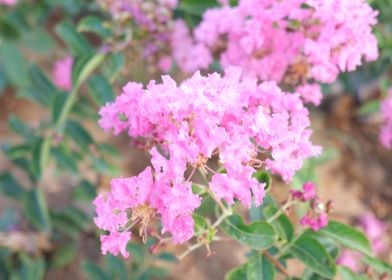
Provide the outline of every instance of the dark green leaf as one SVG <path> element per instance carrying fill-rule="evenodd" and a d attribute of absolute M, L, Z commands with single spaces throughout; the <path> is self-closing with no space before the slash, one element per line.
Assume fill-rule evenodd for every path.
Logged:
<path fill-rule="evenodd" d="M 213 0 L 184 0 L 180 2 L 179 9 L 185 12 L 190 15 L 192 15 L 201 16 L 204 12 L 206 10 L 210 8 L 218 6 L 217 1 Z"/>
<path fill-rule="evenodd" d="M 254 222 L 248 225 L 244 224 L 241 216 L 236 215 L 232 215 L 225 219 L 221 226 L 221 227 L 225 232 L 228 235 L 242 243 L 247 245 L 254 249 L 258 249 L 259 250 L 268 248 L 274 244 L 277 239 L 277 236 L 272 226 L 266 222 L 260 221 Z"/>
<path fill-rule="evenodd" d="M 10 129 L 14 132 L 18 134 L 25 139 L 29 141 L 33 139 L 34 137 L 31 130 L 24 124 L 20 118 L 14 115 L 11 115 L 8 120 L 8 125 Z"/>
<path fill-rule="evenodd" d="M 52 122 L 56 124 L 60 116 L 61 112 L 68 97 L 68 95 L 64 93 L 59 93 L 57 94 L 56 94 L 53 100 L 52 105 L 51 111 L 52 113 Z"/>
<path fill-rule="evenodd" d="M 110 279 L 114 279 L 125 280 L 129 279 L 127 270 L 124 261 L 118 257 L 116 257 L 110 254 L 108 254 L 105 258 L 107 263 L 108 271 L 110 275 Z"/>
<path fill-rule="evenodd" d="M 245 264 L 241 266 L 233 269 L 226 274 L 225 279 L 226 280 L 243 280 L 247 279 L 247 264 Z"/>
<path fill-rule="evenodd" d="M 51 266 L 55 268 L 61 268 L 67 265 L 72 262 L 72 261 L 75 257 L 77 252 L 77 248 L 76 245 L 71 243 L 72 244 L 67 244 L 60 246 L 62 247 L 57 248 L 51 260 Z"/>
<path fill-rule="evenodd" d="M 364 104 L 359 108 L 358 113 L 361 115 L 368 115 L 373 114 L 379 112 L 380 108 L 380 101 L 378 100 L 373 100 Z"/>
<path fill-rule="evenodd" d="M 103 105 L 114 100 L 114 94 L 112 88 L 109 83 L 104 76 L 98 74 L 91 77 L 88 82 L 89 90 L 89 92 L 94 100 L 98 105 Z"/>
<path fill-rule="evenodd" d="M 75 142 L 82 150 L 87 151 L 90 144 L 93 143 L 93 140 L 89 133 L 78 123 L 75 121 L 68 121 L 66 127 L 66 132 Z"/>
<path fill-rule="evenodd" d="M 51 223 L 45 198 L 42 189 L 36 189 L 28 192 L 24 197 L 25 201 L 24 205 L 24 213 L 26 217 L 32 224 L 36 229 L 41 230 L 47 232 L 51 232 Z"/>
<path fill-rule="evenodd" d="M 2 41 L 0 45 L 0 60 L 2 63 L 6 76 L 12 85 L 24 88 L 28 87 L 30 85 L 30 81 L 28 71 L 28 64 L 27 62 L 19 50 L 17 44 L 7 41 Z"/>
<path fill-rule="evenodd" d="M 17 39 L 19 36 L 20 35 L 18 30 L 6 17 L 0 16 L 0 38 L 8 40 Z"/>
<path fill-rule="evenodd" d="M 42 71 L 35 65 L 33 65 L 30 70 L 30 75 L 32 82 L 32 92 L 36 93 L 36 98 L 34 98 L 44 106 L 47 107 L 52 103 L 54 98 L 55 98 L 57 91 L 53 84 L 52 83 Z"/>
<path fill-rule="evenodd" d="M 85 180 L 83 180 L 74 190 L 73 195 L 75 199 L 77 199 L 86 201 L 90 202 L 96 197 L 97 193 L 96 188 L 89 182 Z"/>
<path fill-rule="evenodd" d="M 163 260 L 167 262 L 177 262 L 178 260 L 176 256 L 172 254 L 167 252 L 162 252 L 164 253 L 160 253 L 157 257 L 158 259 Z"/>
<path fill-rule="evenodd" d="M 18 200 L 21 200 L 25 194 L 25 191 L 20 185 L 14 178 L 11 174 L 7 173 L 4 173 L 0 175 L 0 193 L 2 194 Z"/>
<path fill-rule="evenodd" d="M 82 262 L 82 268 L 86 275 L 87 279 L 92 280 L 107 280 L 111 279 L 99 266 L 91 261 L 87 260 L 86 260 Z"/>
<path fill-rule="evenodd" d="M 323 228 L 320 232 L 332 238 L 343 245 L 354 250 L 361 252 L 365 254 L 371 254 L 371 248 L 370 244 L 368 240 L 364 234 L 358 230 L 342 223 L 335 221 L 330 221 L 327 227 Z"/>
<path fill-rule="evenodd" d="M 36 52 L 43 53 L 48 53 L 54 48 L 55 44 L 53 40 L 50 36 L 48 32 L 43 29 L 38 27 L 32 30 L 28 30 L 28 31 L 23 33 L 22 41 L 23 45 Z"/>
<path fill-rule="evenodd" d="M 86 55 L 78 57 L 73 65 L 72 80 L 75 88 L 79 88 L 82 83 L 89 77 L 104 60 L 105 58 L 105 54 L 101 53 L 97 53 L 94 55 Z"/>
<path fill-rule="evenodd" d="M 62 148 L 55 148 L 51 151 L 53 156 L 56 160 L 60 168 L 64 168 L 76 173 L 78 171 L 78 167 L 75 161 L 75 159 L 74 155 L 70 152 Z"/>
<path fill-rule="evenodd" d="M 78 24 L 77 31 L 80 32 L 90 32 L 95 33 L 104 39 L 111 35 L 111 34 L 110 30 L 109 30 L 103 26 L 103 20 L 95 16 L 85 16 Z"/>
<path fill-rule="evenodd" d="M 27 155 L 31 152 L 31 150 L 30 146 L 26 145 L 22 144 L 24 145 L 18 145 L 10 147 L 4 147 L 3 149 L 8 158 L 12 160 L 16 159 L 21 158 Z"/>
<path fill-rule="evenodd" d="M 274 280 L 275 278 L 275 269 L 273 265 L 262 253 L 259 252 L 254 255 L 251 258 L 247 265 L 246 274 L 246 279 L 249 280 L 260 280 L 258 279 L 267 280 Z"/>
<path fill-rule="evenodd" d="M 261 183 L 265 183 L 266 187 L 265 188 L 267 192 L 271 187 L 271 181 L 272 183 L 271 177 L 268 172 L 262 171 L 258 171 L 253 174 L 253 178 L 254 177 Z"/>
<path fill-rule="evenodd" d="M 87 55 L 92 53 L 92 48 L 84 36 L 78 33 L 75 28 L 71 23 L 67 22 L 62 22 L 56 26 L 56 32 L 59 37 L 65 42 L 70 49 L 72 53 L 74 56 Z"/>
<path fill-rule="evenodd" d="M 324 277 L 331 278 L 335 276 L 336 272 L 336 268 L 335 263 L 331 257 L 324 248 L 317 240 L 307 236 L 303 234 L 291 245 L 289 252 L 300 260 L 310 269 Z"/>
<path fill-rule="evenodd" d="M 10 208 L 6 208 L 4 209 L 3 209 L 1 214 L 0 217 L 0 232 L 3 231 L 8 231 L 12 230 L 19 221 L 19 216 L 15 210 L 15 209 Z M 1 262 L 1 256 L 0 258 L 0 264 Z"/>

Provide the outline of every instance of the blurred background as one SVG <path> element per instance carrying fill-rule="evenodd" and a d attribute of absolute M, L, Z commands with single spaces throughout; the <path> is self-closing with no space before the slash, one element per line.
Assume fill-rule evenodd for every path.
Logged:
<path fill-rule="evenodd" d="M 0 6 L 0 271 L 0 279 L 185 279 L 222 279 L 227 271 L 243 262 L 246 250 L 234 242 L 219 243 L 212 246 L 215 255 L 208 258 L 206 250 L 200 249 L 178 264 L 175 257 L 182 246 L 164 248 L 164 252 L 153 255 L 135 237 L 129 247 L 132 257 L 128 260 L 100 253 L 99 233 L 93 222 L 94 208 L 91 202 L 98 192 L 107 190 L 111 178 L 120 175 L 128 176 L 138 174 L 148 163 L 148 155 L 131 147 L 128 137 L 111 137 L 101 131 L 97 124 L 99 108 L 117 95 L 126 81 L 133 80 L 144 82 L 159 75 L 159 70 L 151 68 L 149 59 L 143 59 L 138 48 L 131 45 L 134 40 L 144 40 L 143 36 L 131 22 L 120 28 L 121 19 L 111 20 L 106 12 L 112 1 L 54 0 L 20 1 L 4 1 Z M 379 11 L 379 23 L 374 30 L 379 41 L 380 57 L 376 62 L 366 64 L 357 71 L 342 75 L 336 83 L 323 87 L 324 99 L 320 107 L 310 107 L 315 142 L 325 147 L 321 158 L 309 160 L 295 178 L 293 185 L 299 186 L 310 179 L 317 182 L 324 200 L 333 200 L 332 217 L 364 229 L 363 217 L 368 217 L 383 229 L 383 248 L 378 255 L 390 264 L 392 257 L 392 152 L 379 144 L 379 132 L 381 123 L 380 104 L 392 84 L 392 0 L 372 0 L 371 5 Z M 84 56 L 74 66 L 72 75 L 81 82 L 77 98 L 67 112 L 69 91 L 54 83 L 56 62 L 72 54 Z M 204 8 L 216 5 L 215 1 L 184 0 L 175 11 L 175 16 L 184 17 L 190 24 L 197 23 Z M 272 191 L 281 202 L 287 198 L 288 187 L 274 177 Z M 100 67 L 96 51 L 111 47 L 120 51 L 109 53 Z M 126 28 L 134 31 L 132 39 L 127 39 Z M 174 71 L 174 75 L 181 79 L 181 74 Z"/>

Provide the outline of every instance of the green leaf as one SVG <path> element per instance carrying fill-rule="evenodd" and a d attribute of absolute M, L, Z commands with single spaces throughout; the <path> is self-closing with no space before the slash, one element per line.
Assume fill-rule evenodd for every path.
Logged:
<path fill-rule="evenodd" d="M 85 37 L 77 32 L 75 28 L 71 23 L 67 22 L 60 22 L 56 27 L 56 32 L 59 37 L 65 42 L 70 49 L 73 55 L 73 56 L 77 56 L 91 54 L 92 52 L 92 48 L 91 46 L 85 38 Z"/>
<path fill-rule="evenodd" d="M 30 75 L 32 82 L 32 91 L 35 95 L 35 100 L 37 101 L 44 106 L 47 107 L 52 103 L 54 98 L 55 98 L 57 91 L 57 90 L 50 80 L 47 77 L 36 65 L 33 65 L 30 69 Z"/>
<path fill-rule="evenodd" d="M 127 270 L 123 260 L 110 254 L 107 254 L 105 258 L 107 263 L 108 271 L 110 275 L 110 279 L 114 279 L 125 280 L 129 279 Z"/>
<path fill-rule="evenodd" d="M 105 28 L 103 24 L 103 20 L 95 16 L 86 16 L 78 23 L 77 30 L 79 32 L 90 32 L 94 33 L 98 35 L 103 39 L 104 39 L 111 35 L 111 33 L 109 29 Z"/>
<path fill-rule="evenodd" d="M 86 260 L 82 262 L 82 268 L 86 275 L 87 279 L 92 280 L 107 280 L 111 279 L 99 266 L 91 261 L 87 260 Z"/>
<path fill-rule="evenodd" d="M 82 150 L 86 151 L 88 150 L 88 146 L 93 143 L 93 140 L 89 133 L 78 123 L 74 121 L 68 121 L 66 125 L 66 132 L 75 142 Z"/>
<path fill-rule="evenodd" d="M 52 102 L 51 108 L 52 118 L 52 122 L 56 124 L 60 116 L 62 110 L 68 97 L 68 95 L 64 93 L 60 93 L 56 94 Z"/>
<path fill-rule="evenodd" d="M 288 241 L 292 240 L 294 233 L 294 228 L 290 220 L 286 215 L 282 213 L 278 218 L 271 222 L 272 225 L 280 237 L 282 239 Z M 263 209 L 263 213 L 265 218 L 267 219 L 273 216 L 278 210 L 274 205 L 269 205 Z"/>
<path fill-rule="evenodd" d="M 376 113 L 380 111 L 380 100 L 372 100 L 364 104 L 359 108 L 358 113 L 358 114 L 363 115 L 370 115 Z"/>
<path fill-rule="evenodd" d="M 25 191 L 20 185 L 14 178 L 11 174 L 7 173 L 4 173 L 0 175 L 0 193 L 14 199 L 21 200 L 25 194 Z"/>
<path fill-rule="evenodd" d="M 125 59 L 123 54 L 121 53 L 113 53 L 109 55 L 108 63 L 105 63 L 104 67 L 103 68 L 104 74 L 111 83 L 113 83 L 118 77 L 125 64 Z"/>
<path fill-rule="evenodd" d="M 174 255 L 170 253 L 166 252 L 164 252 L 160 253 L 157 257 L 157 259 L 158 259 L 168 262 L 174 262 L 174 263 L 178 261 L 177 257 Z"/>
<path fill-rule="evenodd" d="M 36 189 L 28 192 L 24 197 L 24 213 L 26 217 L 32 224 L 37 230 L 41 230 L 47 232 L 51 232 L 51 222 L 49 216 L 48 209 L 44 195 L 42 189 Z"/>
<path fill-rule="evenodd" d="M 336 273 L 336 268 L 334 260 L 330 256 L 325 249 L 317 240 L 303 234 L 292 244 L 288 252 L 292 254 L 297 258 L 303 262 L 308 268 L 312 270 L 318 274 L 327 278 L 333 278 Z"/>
<path fill-rule="evenodd" d="M 232 215 L 225 219 L 221 226 L 225 233 L 238 241 L 251 247 L 251 248 L 259 250 L 268 248 L 274 244 L 277 239 L 277 236 L 272 226 L 267 223 L 262 221 L 258 221 L 248 225 L 244 224 L 241 216 L 236 215 Z"/>
<path fill-rule="evenodd" d="M 97 193 L 96 188 L 89 182 L 85 180 L 84 180 L 74 189 L 73 196 L 76 199 L 87 201 L 90 202 L 96 197 Z"/>
<path fill-rule="evenodd" d="M 226 280 L 243 280 L 247 279 L 247 264 L 245 264 L 241 266 L 233 269 L 226 274 L 225 279 Z"/>
<path fill-rule="evenodd" d="M 31 148 L 29 145 L 23 144 L 21 145 L 16 145 L 11 147 L 7 146 L 3 147 L 3 149 L 7 157 L 12 160 L 24 157 L 24 156 L 29 155 Z"/>
<path fill-rule="evenodd" d="M 8 120 L 8 125 L 11 130 L 25 139 L 29 141 L 33 139 L 34 137 L 31 130 L 23 122 L 20 118 L 15 115 L 11 115 Z"/>
<path fill-rule="evenodd" d="M 69 151 L 65 150 L 65 149 L 61 147 L 59 148 L 53 148 L 51 151 L 52 155 L 56 160 L 60 168 L 68 169 L 70 171 L 77 173 L 78 171 L 78 167 L 75 161 L 75 159 L 74 154 Z"/>
<path fill-rule="evenodd" d="M 271 187 L 272 182 L 271 177 L 268 172 L 262 171 L 258 171 L 254 173 L 253 176 L 255 178 L 261 183 L 265 183 L 266 187 L 265 188 L 267 192 Z"/>
<path fill-rule="evenodd" d="M 67 244 L 60 246 L 62 247 L 57 248 L 52 258 L 51 259 L 51 266 L 55 268 L 61 268 L 71 263 L 72 261 L 75 257 L 77 252 L 77 248 L 76 245 L 71 243 L 72 244 Z"/>
<path fill-rule="evenodd" d="M 86 55 L 82 56 L 76 60 L 73 66 L 72 79 L 74 86 L 77 90 L 81 85 L 105 59 L 105 54 L 101 53 L 98 53 L 94 55 Z"/>
<path fill-rule="evenodd" d="M 42 28 L 38 27 L 31 30 L 29 30 L 23 33 L 22 40 L 22 44 L 32 50 L 39 53 L 48 53 L 54 48 L 55 44 L 53 40 L 47 31 Z"/>
<path fill-rule="evenodd" d="M 366 280 L 367 278 L 367 277 L 363 275 L 359 275 L 353 272 L 348 268 L 343 266 L 338 266 L 338 274 L 340 275 L 342 280 Z"/>
<path fill-rule="evenodd" d="M 19 36 L 20 35 L 18 29 L 13 25 L 11 21 L 9 21 L 6 17 L 0 16 L 0 38 L 5 38 L 3 39 L 10 40 L 17 39 Z"/>
<path fill-rule="evenodd" d="M 2 41 L 0 45 L 0 60 L 2 63 L 6 76 L 11 84 L 18 87 L 25 88 L 30 85 L 30 80 L 28 72 L 28 64 L 22 54 L 19 50 L 17 44 L 12 42 L 6 41 Z"/>
<path fill-rule="evenodd" d="M 185 12 L 190 15 L 201 16 L 204 12 L 206 10 L 210 8 L 218 6 L 217 1 L 213 0 L 184 0 L 180 2 L 179 9 Z"/>
<path fill-rule="evenodd" d="M 206 229 L 207 225 L 207 223 L 205 219 L 201 216 L 197 214 L 193 214 L 192 216 L 194 221 L 194 232 L 197 233 L 202 232 Z"/>
<path fill-rule="evenodd" d="M 383 273 L 387 273 L 391 275 L 392 275 L 392 266 L 389 264 L 379 259 L 369 256 L 364 256 L 362 259 L 363 262 L 374 269 L 379 273 L 381 274 Z"/>
<path fill-rule="evenodd" d="M 43 259 L 41 258 L 34 260 L 29 257 L 26 254 L 22 253 L 24 254 L 19 255 L 21 263 L 21 265 L 17 272 L 12 277 L 12 279 L 29 280 L 44 279 L 45 269 L 45 263 Z"/>
<path fill-rule="evenodd" d="M 343 245 L 354 250 L 361 252 L 365 254 L 371 255 L 371 247 L 369 242 L 365 235 L 360 231 L 356 229 L 342 223 L 335 221 L 330 221 L 327 227 L 323 228 L 320 232 L 332 238 Z"/>
<path fill-rule="evenodd" d="M 105 104 L 114 100 L 114 94 L 112 88 L 109 83 L 103 75 L 97 74 L 98 75 L 94 75 L 89 79 L 88 84 L 89 88 L 89 92 L 96 103 L 101 106 Z"/>
<path fill-rule="evenodd" d="M 261 279 L 266 280 L 274 280 L 275 278 L 275 269 L 273 265 L 262 253 L 258 252 L 253 256 L 252 256 L 250 260 L 247 265 L 246 274 L 246 279 L 249 280 L 257 280 Z"/>

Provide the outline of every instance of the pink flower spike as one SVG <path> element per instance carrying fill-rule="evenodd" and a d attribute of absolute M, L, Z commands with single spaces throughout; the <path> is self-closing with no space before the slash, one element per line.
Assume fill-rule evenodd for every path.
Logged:
<path fill-rule="evenodd" d="M 72 76 L 73 58 L 70 56 L 68 56 L 63 59 L 57 60 L 55 63 L 53 70 L 53 74 L 54 84 L 59 88 L 63 90 L 70 91 L 72 88 Z"/>
<path fill-rule="evenodd" d="M 360 255 L 359 253 L 348 250 L 343 250 L 338 259 L 337 260 L 337 264 L 348 267 L 349 268 L 354 272 L 359 272 L 360 266 Z"/>

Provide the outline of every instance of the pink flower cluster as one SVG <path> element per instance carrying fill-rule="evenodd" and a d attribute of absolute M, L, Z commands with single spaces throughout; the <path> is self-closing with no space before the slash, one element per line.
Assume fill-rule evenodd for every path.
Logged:
<path fill-rule="evenodd" d="M 72 76 L 73 58 L 70 56 L 68 56 L 64 58 L 56 61 L 53 68 L 53 76 L 54 84 L 60 89 L 68 91 L 72 89 Z"/>
<path fill-rule="evenodd" d="M 382 102 L 381 107 L 381 112 L 383 120 L 383 124 L 381 128 L 380 135 L 380 141 L 384 147 L 388 149 L 392 149 L 392 88 L 391 90 L 390 88 L 388 97 Z"/>
<path fill-rule="evenodd" d="M 97 213 L 96 224 L 101 228 L 110 231 L 109 237 L 103 236 L 103 251 L 114 253 L 122 252 L 130 237 L 129 233 L 118 231 L 129 223 L 127 215 L 128 211 L 139 212 L 140 206 L 147 207 L 160 216 L 163 224 L 163 232 L 169 232 L 173 237 L 174 242 L 181 243 L 193 237 L 192 211 L 200 205 L 200 197 L 192 193 L 190 180 L 184 176 L 187 168 L 204 170 L 211 173 L 212 177 L 209 186 L 216 197 L 230 204 L 237 200 L 249 208 L 253 201 L 257 206 L 263 202 L 265 184 L 259 182 L 252 176 L 257 168 L 263 167 L 281 175 L 285 181 L 289 181 L 296 171 L 300 169 L 304 159 L 320 154 L 321 148 L 310 143 L 311 131 L 309 127 L 308 111 L 304 106 L 298 94 L 289 94 L 284 92 L 273 82 L 258 83 L 255 79 L 241 77 L 241 71 L 237 68 L 229 68 L 223 77 L 215 73 L 205 77 L 197 73 L 179 85 L 168 76 L 162 77 L 162 83 L 150 82 L 145 90 L 141 84 L 129 83 L 123 88 L 123 92 L 115 101 L 104 106 L 100 111 L 101 118 L 99 124 L 106 131 L 112 131 L 116 135 L 126 131 L 134 142 L 150 150 L 152 169 L 149 167 L 137 177 L 114 179 L 111 184 L 111 190 L 106 197 L 99 196 L 96 201 Z M 224 174 L 213 170 L 207 165 L 208 161 L 218 155 L 221 164 L 226 171 Z M 121 234 L 121 242 L 117 237 Z"/>
<path fill-rule="evenodd" d="M 316 190 L 316 185 L 312 182 L 307 182 L 303 184 L 302 190 L 290 190 L 291 196 L 292 199 L 297 200 L 304 202 L 310 202 L 310 208 L 307 214 L 302 218 L 300 222 L 302 226 L 306 226 L 311 228 L 315 231 L 317 231 L 324 227 L 328 225 L 328 215 L 329 209 L 322 203 L 317 195 Z"/>
<path fill-rule="evenodd" d="M 373 213 L 369 213 L 360 218 L 360 226 L 363 230 L 367 236 L 372 246 L 373 251 L 377 256 L 386 251 L 389 245 L 386 238 L 387 234 L 387 225 L 376 217 Z M 351 251 L 346 249 L 342 251 L 337 262 L 338 264 L 346 266 L 355 272 L 358 272 L 360 268 L 360 264 L 361 254 L 356 252 Z"/>
<path fill-rule="evenodd" d="M 14 5 L 19 1 L 17 0 L 0 0 L 0 4 L 9 5 L 9 6 Z"/>
<path fill-rule="evenodd" d="M 196 60 L 182 56 L 185 47 L 177 43 L 173 43 L 173 55 L 182 69 L 191 72 L 196 69 L 204 68 L 212 62 L 212 56 L 205 53 L 206 48 L 218 58 L 223 67 L 238 66 L 244 69 L 244 73 L 262 80 L 273 80 L 286 83 L 295 86 L 303 86 L 297 91 L 303 95 L 305 101 L 319 105 L 321 97 L 320 88 L 314 82 L 331 83 L 335 81 L 339 72 L 352 71 L 361 64 L 362 57 L 368 61 L 375 60 L 378 55 L 377 42 L 375 37 L 372 33 L 372 27 L 376 22 L 377 12 L 373 10 L 365 0 L 286 0 L 282 1 L 268 0 L 240 0 L 238 6 L 232 7 L 226 4 L 219 8 L 208 9 L 204 14 L 202 22 L 194 29 L 192 40 L 185 31 L 181 31 L 183 40 L 188 43 L 193 40 L 200 57 Z M 177 31 L 174 40 L 180 40 Z M 176 26 L 181 30 L 185 27 L 181 25 Z M 187 47 L 192 52 L 196 51 Z"/>

